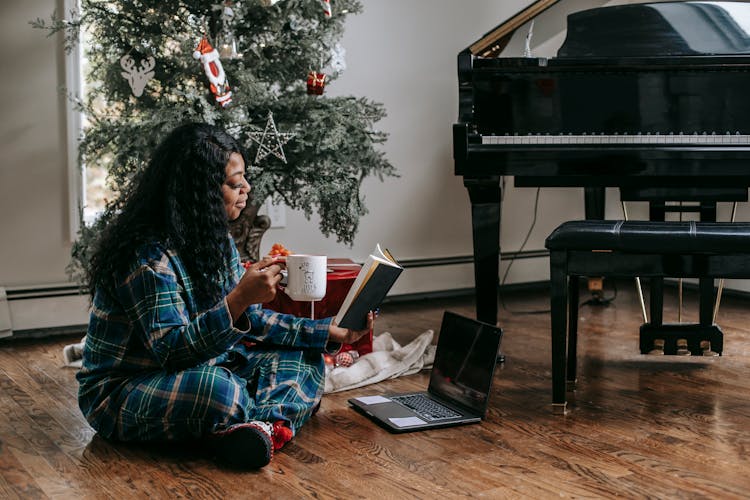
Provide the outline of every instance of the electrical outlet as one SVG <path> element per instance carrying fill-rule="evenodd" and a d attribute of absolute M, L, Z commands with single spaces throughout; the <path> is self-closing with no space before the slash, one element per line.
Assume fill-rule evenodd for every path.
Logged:
<path fill-rule="evenodd" d="M 282 228 L 286 226 L 286 219 L 285 206 L 283 203 L 277 204 L 272 203 L 272 201 L 270 198 L 265 201 L 265 207 L 267 214 L 271 220 L 271 228 Z"/>

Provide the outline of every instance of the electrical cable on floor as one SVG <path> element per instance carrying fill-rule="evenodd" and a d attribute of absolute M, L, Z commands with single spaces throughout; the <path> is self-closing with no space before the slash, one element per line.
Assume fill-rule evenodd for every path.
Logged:
<path fill-rule="evenodd" d="M 533 213 L 533 219 L 525 237 L 516 255 L 520 254 L 524 249 L 529 240 L 537 221 L 539 203 L 541 188 L 538 187 L 536 191 Z M 603 305 L 608 306 L 616 299 L 618 290 L 616 284 L 612 280 L 613 294 L 611 297 L 594 297 L 581 303 L 578 308 L 588 305 Z M 549 308 L 536 310 L 531 310 L 521 311 L 508 308 L 504 299 L 504 294 L 500 293 L 500 301 L 502 309 L 512 314 L 524 315 L 527 314 L 543 314 L 551 312 Z M 500 284 L 501 288 L 505 283 L 511 268 L 515 260 L 513 256 L 510 260 L 501 280 Z"/>
<path fill-rule="evenodd" d="M 541 188 L 537 187 L 535 198 L 532 221 L 528 231 L 516 255 L 520 254 L 525 247 L 531 235 L 537 221 L 539 201 Z M 503 309 L 511 314 L 516 314 L 520 315 L 529 314 L 540 314 L 549 313 L 550 309 L 519 311 L 510 309 L 506 306 L 503 293 L 500 293 L 500 302 Z M 511 258 L 500 283 L 501 288 L 504 285 L 515 258 L 516 257 Z"/>

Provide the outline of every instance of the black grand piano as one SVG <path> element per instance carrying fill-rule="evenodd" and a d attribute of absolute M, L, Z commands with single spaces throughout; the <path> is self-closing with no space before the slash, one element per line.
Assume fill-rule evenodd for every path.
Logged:
<path fill-rule="evenodd" d="M 471 200 L 477 319 L 497 323 L 499 246 L 501 214 L 502 176 L 513 176 L 515 186 L 544 187 L 583 187 L 586 218 L 604 217 L 604 188 L 618 187 L 624 201 L 648 201 L 652 220 L 664 220 L 666 212 L 686 209 L 674 207 L 674 201 L 689 201 L 704 221 L 716 220 L 716 203 L 747 201 L 750 182 L 750 4 L 735 2 L 671 2 L 603 7 L 569 14 L 566 40 L 554 58 L 498 57 L 515 30 L 554 4 L 556 0 L 541 0 L 529 6 L 458 54 L 459 116 L 453 127 L 455 174 L 462 176 Z M 652 314 L 661 314 L 659 294 L 652 283 Z M 713 292 L 713 284 L 701 287 L 701 301 L 712 299 L 702 294 Z"/>

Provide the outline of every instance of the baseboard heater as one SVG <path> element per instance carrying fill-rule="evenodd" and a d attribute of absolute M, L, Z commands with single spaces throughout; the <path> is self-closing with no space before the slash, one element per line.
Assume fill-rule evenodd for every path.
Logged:
<path fill-rule="evenodd" d="M 76 284 L 62 284 L 30 287 L 0 287 L 0 337 L 43 337 L 51 335 L 74 334 L 85 334 L 88 317 L 88 298 Z"/>

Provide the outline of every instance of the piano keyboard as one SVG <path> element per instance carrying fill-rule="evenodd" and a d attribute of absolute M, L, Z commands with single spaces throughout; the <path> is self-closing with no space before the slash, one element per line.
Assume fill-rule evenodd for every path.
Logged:
<path fill-rule="evenodd" d="M 486 135 L 481 137 L 483 145 L 625 145 L 709 145 L 713 146 L 730 145 L 750 145 L 750 135 L 725 133 L 727 134 L 612 134 L 554 135 L 542 134 L 491 136 Z"/>

